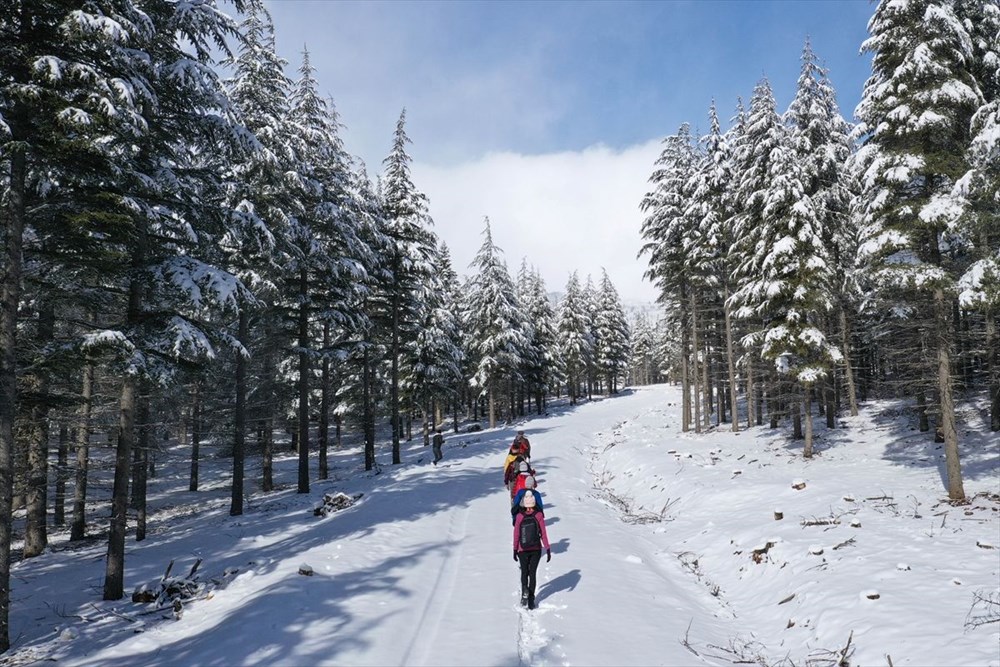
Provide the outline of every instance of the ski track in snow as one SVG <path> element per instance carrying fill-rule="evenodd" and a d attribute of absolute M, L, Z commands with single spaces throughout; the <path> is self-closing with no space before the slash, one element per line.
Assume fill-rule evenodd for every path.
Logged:
<path fill-rule="evenodd" d="M 412 664 L 427 665 L 431 659 L 431 651 L 438 643 L 437 638 L 442 626 L 442 622 L 456 587 L 470 511 L 470 507 L 466 507 L 461 513 L 461 521 L 451 522 L 448 533 L 448 544 L 456 546 L 449 550 L 448 556 L 442 559 L 431 594 L 426 598 L 423 611 L 406 650 L 403 655 L 402 664 L 408 665 Z"/>

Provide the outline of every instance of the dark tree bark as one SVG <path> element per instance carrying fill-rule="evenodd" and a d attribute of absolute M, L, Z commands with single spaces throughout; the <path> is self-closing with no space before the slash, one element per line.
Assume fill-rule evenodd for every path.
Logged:
<path fill-rule="evenodd" d="M 27 511 L 23 554 L 24 558 L 34 557 L 42 553 L 47 545 L 47 515 L 49 415 L 49 371 L 44 367 L 31 378 L 33 393 L 31 399 L 30 438 L 28 444 L 28 478 L 26 500 Z M 40 305 L 36 343 L 43 348 L 54 340 L 55 315 L 51 302 L 46 301 Z"/>
<path fill-rule="evenodd" d="M 300 299 L 298 325 L 298 364 L 299 368 L 298 389 L 298 484 L 297 493 L 303 493 L 309 492 L 309 387 L 309 357 L 308 353 L 309 341 L 308 321 L 309 315 L 308 300 L 308 271 L 304 268 L 299 271 L 299 295 Z"/>
<path fill-rule="evenodd" d="M 10 647 L 9 627 L 10 579 L 10 552 L 12 533 L 14 450 L 14 425 L 17 402 L 16 370 L 17 312 L 21 294 L 23 259 L 22 255 L 25 209 L 27 147 L 23 142 L 8 143 L 10 171 L 10 180 L 8 184 L 7 207 L 3 220 L 3 260 L 0 264 L 0 654 Z M 23 129 L 19 127 L 19 117 L 15 113 L 10 120 L 13 137 L 23 136 Z M 20 30 L 27 33 L 27 17 L 21 17 Z M 22 9 L 27 14 L 26 3 L 22 3 Z"/>
<path fill-rule="evenodd" d="M 136 542 L 143 541 L 146 536 L 147 514 L 147 495 L 148 467 L 150 456 L 152 428 L 149 391 L 147 383 L 142 383 L 142 391 L 138 402 L 137 425 L 137 445 L 135 455 L 136 464 L 133 473 L 133 491 L 134 507 L 136 511 Z"/>
<path fill-rule="evenodd" d="M 66 522 L 65 514 L 67 472 L 68 468 L 69 428 L 66 423 L 60 423 L 57 453 L 57 469 L 56 473 L 53 515 L 53 521 L 56 526 L 64 526 Z"/>
<path fill-rule="evenodd" d="M 124 576 L 124 554 L 130 461 L 135 435 L 135 422 L 138 379 L 134 373 L 125 373 L 120 401 L 119 430 L 116 451 L 116 461 L 112 499 L 112 508 L 103 596 L 104 600 L 117 600 L 123 598 Z"/>
<path fill-rule="evenodd" d="M 375 464 L 375 435 L 374 412 L 372 405 L 372 375 L 370 353 L 367 344 L 363 352 L 362 375 L 362 422 L 363 420 L 365 471 L 372 470 Z"/>
<path fill-rule="evenodd" d="M 244 483 L 245 465 L 245 451 L 247 400 L 247 370 L 248 358 L 242 353 L 238 353 L 236 358 L 235 379 L 233 462 L 230 515 L 238 516 L 243 514 Z M 245 306 L 240 309 L 238 325 L 238 338 L 241 345 L 244 349 L 249 350 L 249 315 Z"/>
<path fill-rule="evenodd" d="M 89 468 L 89 454 L 90 426 L 93 395 L 94 367 L 88 362 L 83 369 L 83 383 L 78 427 L 76 437 L 76 461 L 73 512 L 70 541 L 83 540 L 86 535 L 86 504 Z"/>
<path fill-rule="evenodd" d="M 330 345 L 330 322 L 324 322 L 323 333 L 323 347 L 324 353 L 321 370 L 321 395 L 319 419 L 319 479 L 328 479 L 329 421 L 330 398 L 330 362 L 326 353 Z"/>
<path fill-rule="evenodd" d="M 190 473 L 189 490 L 193 492 L 197 491 L 199 486 L 199 465 L 201 436 L 202 432 L 201 415 L 201 393 L 200 389 L 201 382 L 200 379 L 195 381 L 192 392 L 191 415 L 191 464 Z"/>

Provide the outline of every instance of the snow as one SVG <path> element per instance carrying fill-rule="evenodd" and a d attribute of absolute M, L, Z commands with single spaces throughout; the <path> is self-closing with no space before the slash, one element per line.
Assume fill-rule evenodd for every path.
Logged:
<path fill-rule="evenodd" d="M 1000 440 L 984 431 L 977 406 L 959 409 L 968 506 L 945 503 L 943 454 L 931 435 L 914 430 L 915 415 L 898 402 L 868 403 L 859 417 L 841 417 L 834 431 L 814 417 L 816 455 L 806 461 L 788 426 L 731 433 L 728 426 L 699 434 L 680 432 L 680 391 L 661 384 L 576 406 L 554 405 L 550 415 L 500 429 L 448 435 L 441 466 L 429 466 L 429 449 L 417 443 L 404 446 L 402 465 L 390 466 L 380 448 L 381 472 L 363 472 L 357 446 L 331 452 L 331 480 L 313 482 L 310 494 L 295 494 L 295 454 L 276 457 L 276 491 L 265 494 L 251 487 L 244 516 L 229 517 L 228 458 L 203 458 L 202 491 L 187 492 L 188 450 L 174 445 L 159 461 L 148 492 L 155 507 L 145 542 L 127 541 L 126 591 L 160 578 L 168 561 L 176 560 L 173 574 L 186 572 L 199 557 L 204 581 L 218 580 L 210 594 L 184 605 L 180 617 L 129 601 L 101 602 L 105 544 L 101 539 L 70 545 L 59 531 L 44 554 L 12 568 L 12 637 L 17 638 L 15 661 L 54 661 L 67 667 L 145 665 L 730 665 L 739 660 L 761 664 L 817 664 L 849 644 L 850 665 L 981 665 L 1000 666 L 1000 623 L 969 624 L 984 613 L 981 601 L 999 598 L 1000 552 L 994 548 L 1000 526 Z M 527 431 L 545 507 L 553 560 L 539 565 L 538 609 L 529 613 L 518 606 L 518 569 L 511 559 L 511 525 L 500 466 L 516 428 Z M 340 492 L 358 500 L 326 517 L 314 516 L 317 500 Z M 786 513 L 776 522 L 773 507 Z"/>

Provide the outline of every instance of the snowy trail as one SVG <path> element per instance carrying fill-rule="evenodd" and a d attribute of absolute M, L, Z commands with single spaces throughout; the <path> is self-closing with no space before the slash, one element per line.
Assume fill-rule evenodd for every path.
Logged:
<path fill-rule="evenodd" d="M 664 392 L 652 390 L 584 404 L 562 414 L 525 422 L 545 507 L 553 555 L 551 563 L 540 563 L 536 611 L 519 608 L 519 569 L 511 557 L 512 532 L 501 468 L 511 430 L 471 436 L 466 447 L 448 449 L 447 466 L 427 466 L 426 453 L 416 449 L 409 463 L 362 482 L 369 484 L 359 505 L 326 519 L 287 517 L 279 540 L 248 518 L 244 527 L 259 532 L 246 538 L 261 544 L 256 559 L 209 603 L 192 605 L 181 621 L 155 625 L 146 632 L 65 664 L 85 667 L 130 665 L 141 659 L 146 665 L 315 664 L 386 665 L 597 665 L 622 663 L 622 642 L 631 636 L 656 637 L 628 648 L 628 664 L 690 664 L 695 657 L 678 644 L 690 624 L 702 637 L 725 636 L 717 601 L 682 571 L 674 554 L 658 550 L 645 536 L 669 530 L 669 524 L 630 525 L 595 487 L 594 451 L 604 446 L 625 415 L 641 415 L 663 408 Z M 302 563 L 315 569 L 313 578 L 297 574 Z M 267 631 L 243 632 L 243 627 L 264 627 Z"/>
<path fill-rule="evenodd" d="M 618 511 L 595 491 L 591 460 L 593 451 L 609 442 L 626 403 L 630 416 L 663 409 L 663 392 L 642 392 L 584 405 L 572 412 L 526 425 L 536 457 L 535 464 L 545 474 L 539 488 L 543 492 L 554 560 L 540 567 L 538 600 L 539 610 L 522 623 L 522 663 L 536 665 L 586 665 L 621 664 L 624 658 L 622 641 L 626 642 L 628 664 L 691 664 L 699 659 L 678 645 L 690 622 L 701 632 L 726 634 L 718 615 L 718 602 L 683 573 L 674 554 L 662 551 L 643 537 L 670 529 L 667 524 L 633 525 L 624 523 Z M 628 644 L 628 637 L 661 638 L 636 645 Z"/>

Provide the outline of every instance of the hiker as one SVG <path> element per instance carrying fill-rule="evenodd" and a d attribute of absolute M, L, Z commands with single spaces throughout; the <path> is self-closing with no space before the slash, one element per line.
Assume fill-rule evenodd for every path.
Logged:
<path fill-rule="evenodd" d="M 511 508 L 512 524 L 516 519 L 516 517 L 520 510 L 522 498 L 527 494 L 533 495 L 535 500 L 536 511 L 540 512 L 544 512 L 543 502 L 540 494 L 536 488 L 536 481 L 534 476 L 527 476 L 524 481 L 524 488 L 517 491 L 514 497 Z"/>
<path fill-rule="evenodd" d="M 523 430 L 518 430 L 511 446 L 512 452 L 516 446 L 518 451 L 527 461 L 531 458 L 530 453 L 530 444 L 528 440 L 525 436 Z"/>
<path fill-rule="evenodd" d="M 504 472 L 506 476 L 511 465 L 520 460 L 524 460 L 524 457 L 520 453 L 520 446 L 512 444 L 505 458 L 504 465 Z"/>
<path fill-rule="evenodd" d="M 515 561 L 519 562 L 521 578 L 521 604 L 529 609 L 535 609 L 536 572 L 544 548 L 547 562 L 551 561 L 551 552 L 543 514 L 536 506 L 534 494 L 524 493 L 521 502 L 522 510 L 516 515 L 513 530 L 513 556 Z"/>
<path fill-rule="evenodd" d="M 435 432 L 432 442 L 433 454 L 434 455 L 433 464 L 437 466 L 437 462 L 443 458 L 442 448 L 444 443 L 444 438 L 441 427 L 438 427 Z"/>
<path fill-rule="evenodd" d="M 534 484 L 533 472 L 526 461 L 521 461 L 518 465 L 517 473 L 514 478 L 512 483 L 509 487 L 510 490 L 512 503 L 515 496 L 518 492 L 526 487 L 526 480 L 530 478 Z"/>
<path fill-rule="evenodd" d="M 513 486 L 519 473 L 521 472 L 522 465 L 525 466 L 528 472 L 533 475 L 534 471 L 522 457 L 519 455 L 510 460 L 509 455 L 504 472 L 504 485 L 513 495 Z"/>

